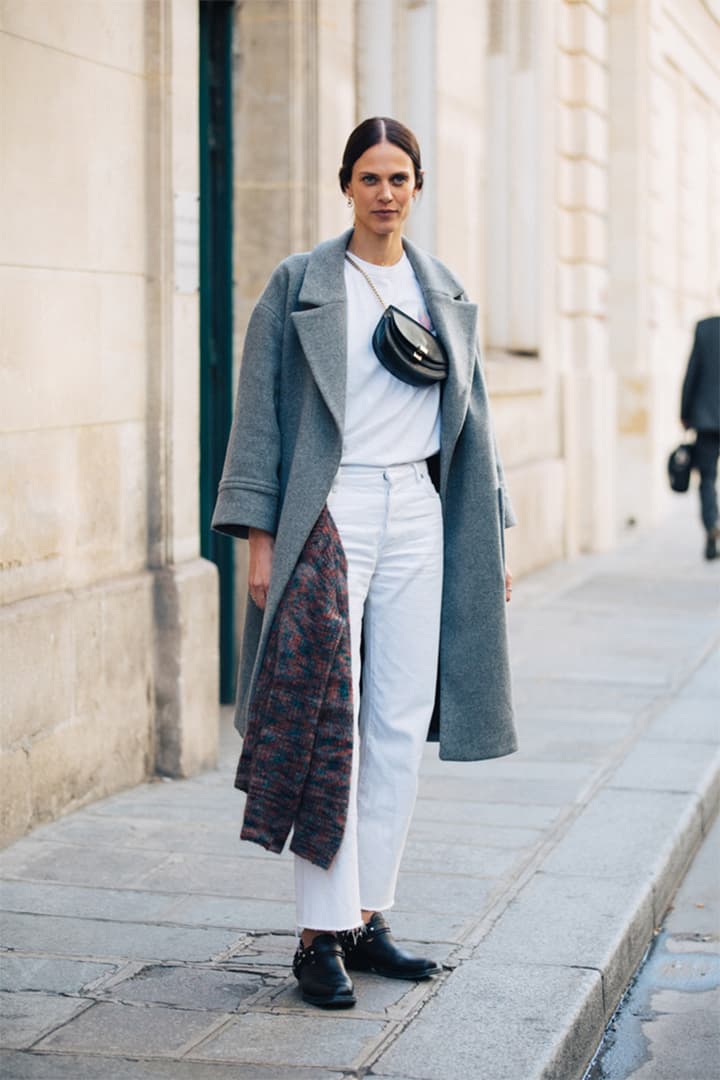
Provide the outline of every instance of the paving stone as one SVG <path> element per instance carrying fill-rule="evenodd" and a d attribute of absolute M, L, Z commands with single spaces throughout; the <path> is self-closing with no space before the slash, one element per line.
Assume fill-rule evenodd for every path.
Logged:
<path fill-rule="evenodd" d="M 88 918 L 110 919 L 114 921 L 161 922 L 177 900 L 174 894 L 124 889 L 105 889 L 45 882 L 40 886 L 34 881 L 4 881 L 0 901 L 3 910 L 9 911 Z"/>
<path fill-rule="evenodd" d="M 146 1057 L 158 1056 L 163 1057 L 178 1056 L 218 1023 L 218 1014 L 208 1014 L 164 1007 L 148 1007 L 99 1002 L 78 1017 L 49 1035 L 38 1044 L 38 1049 L 81 1053 L 96 1052 L 106 1055 L 136 1055 Z"/>
<path fill-rule="evenodd" d="M 111 1059 L 95 1056 L 81 1056 L 73 1054 L 51 1054 L 35 1052 L 11 1052 L 2 1058 L 3 1080 L 342 1080 L 341 1073 L 293 1067 L 286 1069 L 275 1066 L 268 1067 L 244 1065 L 241 1073 L 236 1064 L 218 1063 L 206 1063 L 195 1061 L 131 1060 L 115 1057 Z"/>
<path fill-rule="evenodd" d="M 712 820 L 720 795 L 720 748 L 700 743 L 666 742 L 642 738 L 638 741 L 608 781 L 608 787 L 677 792 L 697 792 L 702 799 L 706 821 Z"/>
<path fill-rule="evenodd" d="M 720 697 L 720 648 L 715 648 L 693 674 L 687 685 L 682 688 L 679 695 L 679 699 L 697 699 L 713 701 L 717 702 Z"/>
<path fill-rule="evenodd" d="M 391 924 L 394 936 L 402 942 L 413 941 L 426 943 L 435 949 L 436 945 L 444 943 L 457 943 L 463 940 L 468 931 L 477 920 L 478 915 L 451 915 L 446 912 L 406 911 L 395 908 L 388 914 L 388 920 Z"/>
<path fill-rule="evenodd" d="M 10 993 L 2 991 L 0 995 L 0 1044 L 6 1049 L 21 1049 L 30 1047 L 48 1032 L 69 1020 L 78 1013 L 87 1008 L 90 1002 L 82 998 L 63 997 L 39 992 L 18 992 Z"/>
<path fill-rule="evenodd" d="M 641 880 L 632 885 L 599 877 L 591 878 L 565 877 L 538 873 L 513 900 L 474 951 L 478 959 L 497 962 L 544 964 L 596 969 L 602 973 L 605 1015 L 609 1017 L 625 989 L 628 978 L 640 962 L 654 930 L 652 887 Z M 528 936 L 527 927 L 534 928 Z"/>
<path fill-rule="evenodd" d="M 295 935 L 265 934 L 257 934 L 246 938 L 242 949 L 237 951 L 233 957 L 222 963 L 224 968 L 235 963 L 245 965 L 256 965 L 262 967 L 282 967 L 289 970 L 297 945 Z"/>
<path fill-rule="evenodd" d="M 167 857 L 166 853 L 146 852 L 136 850 L 104 849 L 100 859 L 96 851 L 83 845 L 63 844 L 45 840 L 30 838 L 18 842 L 0 856 L 0 873 L 8 877 L 40 882 L 44 881 L 112 888 L 126 887 L 130 888 L 140 880 L 144 874 L 156 869 Z"/>
<path fill-rule="evenodd" d="M 70 993 L 77 993 L 83 988 L 116 971 L 118 966 L 88 961 L 77 961 L 44 956 L 22 956 L 5 953 L 0 959 L 0 989 L 11 991 L 40 991 Z"/>
<path fill-rule="evenodd" d="M 248 1013 L 232 1019 L 221 1031 L 194 1048 L 188 1057 L 204 1060 L 221 1060 L 268 1065 L 319 1066 L 337 1069 L 351 1069 L 367 1055 L 384 1027 L 381 1021 L 353 1019 L 351 1010 L 335 1011 L 326 1015 L 314 1011 L 295 1014 Z"/>
<path fill-rule="evenodd" d="M 585 785 L 585 780 L 560 778 L 555 779 L 537 780 L 515 779 L 508 777 L 497 778 L 483 777 L 482 781 L 456 777 L 452 781 L 453 799 L 471 802 L 511 804 L 515 803 L 540 806 L 559 807 L 574 801 Z M 447 790 L 447 781 L 437 776 L 421 777 L 419 788 L 421 797 L 440 801 Z"/>
<path fill-rule="evenodd" d="M 496 892 L 498 883 L 496 879 L 473 877 L 463 877 L 459 875 L 446 876 L 429 873 L 423 874 L 405 871 L 400 876 L 397 888 L 395 910 L 419 911 L 426 914 L 456 915 L 460 914 L 471 915 L 478 919 Z"/>
<path fill-rule="evenodd" d="M 549 874 L 573 875 L 628 882 L 646 881 L 653 889 L 653 912 L 656 925 L 660 922 L 673 890 L 701 837 L 701 810 L 697 797 L 679 793 L 615 789 L 603 789 L 585 808 L 543 864 L 543 871 Z"/>
<path fill-rule="evenodd" d="M 447 844 L 451 838 L 450 842 L 468 845 L 477 844 L 490 848 L 498 848 L 504 851 L 515 851 L 532 848 L 542 839 L 544 834 L 541 829 L 519 828 L 455 822 L 450 831 L 446 822 L 419 819 L 416 815 L 409 832 L 409 841 L 418 844 L 428 841 L 432 843 L 443 842 Z"/>
<path fill-rule="evenodd" d="M 641 607 L 643 611 L 664 610 L 676 610 L 685 614 L 691 613 L 710 614 L 718 609 L 717 597 L 703 581 L 665 580 L 659 588 L 656 576 L 644 578 L 636 575 L 607 574 L 598 574 L 562 594 L 556 602 L 561 606 L 590 607 L 615 611 L 624 607 L 629 603 Z"/>
<path fill-rule="evenodd" d="M 559 807 L 528 804 L 484 802 L 471 802 L 448 797 L 444 798 L 431 798 L 421 795 L 417 802 L 413 819 L 417 822 L 428 820 L 438 823 L 455 823 L 483 825 L 514 828 L 522 827 L 544 830 L 556 821 L 560 812 Z M 451 838 L 454 834 L 454 829 L 449 834 Z"/>
<path fill-rule="evenodd" d="M 196 892 L 241 898 L 256 898 L 272 897 L 276 900 L 294 900 L 294 883 L 292 862 L 285 860 L 245 860 L 238 855 L 231 857 L 199 855 L 173 852 L 162 866 L 150 871 L 139 880 L 145 889 L 186 893 Z"/>
<path fill-rule="evenodd" d="M 703 697 L 695 698 L 682 696 L 675 699 L 659 714 L 645 734 L 645 738 L 650 739 L 679 741 L 684 744 L 697 742 L 701 743 L 716 744 L 720 738 L 720 719 L 718 715 L 718 701 L 720 701 L 720 689 L 714 700 Z"/>
<path fill-rule="evenodd" d="M 46 837 L 56 842 L 83 844 L 95 847 L 107 845 L 156 851 L 165 855 L 169 852 L 228 855 L 276 861 L 278 857 L 260 846 L 239 840 L 240 820 L 229 819 L 227 830 L 218 828 L 217 822 L 189 823 L 127 817 L 74 814 L 46 827 Z"/>
<path fill-rule="evenodd" d="M 516 707 L 520 709 L 529 704 L 533 706 L 573 708 L 585 708 L 588 713 L 618 709 L 639 711 L 665 695 L 663 685 L 658 685 L 624 681 L 619 677 L 614 680 L 564 678 L 562 674 L 538 673 L 531 676 L 522 673 L 522 667 L 518 662 L 513 679 L 513 696 Z"/>
<path fill-rule="evenodd" d="M 489 964 L 479 960 L 469 960 L 453 973 L 421 1011 L 422 1022 L 409 1025 L 372 1067 L 373 1076 L 405 1076 L 421 1080 L 449 1080 L 449 1076 L 501 1080 L 534 1080 L 577 1077 L 584 1062 L 588 1039 L 595 1045 L 604 1027 L 601 980 L 598 972 L 561 967 L 535 966 L 528 963 Z M 447 1072 L 450 1054 L 453 1073 Z"/>
<path fill-rule="evenodd" d="M 512 871 L 525 856 L 514 849 L 506 851 L 496 848 L 482 846 L 479 836 L 475 845 L 461 843 L 457 841 L 452 843 L 426 840 L 416 841 L 413 837 L 408 840 L 402 862 L 403 870 L 407 871 L 431 873 L 438 875 L 451 875 L 456 874 L 489 877 L 503 877 Z"/>
<path fill-rule="evenodd" d="M 197 967 L 155 965 L 146 967 L 130 978 L 114 985 L 105 991 L 103 996 L 120 1002 L 168 1005 L 191 1010 L 233 1012 L 248 998 L 262 990 L 265 985 L 263 976 Z"/>
<path fill-rule="evenodd" d="M 19 914 L 10 913 L 3 917 L 5 940 L 14 950 L 33 953 L 44 952 L 63 956 L 201 961 L 210 959 L 232 946 L 236 939 L 236 933 L 219 929 L 173 927 Z"/>
<path fill-rule="evenodd" d="M 178 901 L 168 912 L 168 920 L 191 926 L 235 927 L 238 934 L 244 931 L 269 931 L 284 932 L 293 931 L 295 926 L 295 902 L 279 903 L 269 899 L 230 898 L 206 896 L 197 894 Z"/>

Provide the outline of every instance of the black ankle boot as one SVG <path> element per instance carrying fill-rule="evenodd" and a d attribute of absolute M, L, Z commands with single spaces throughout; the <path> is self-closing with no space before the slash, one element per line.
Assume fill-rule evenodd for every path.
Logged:
<path fill-rule="evenodd" d="M 329 1008 L 340 1008 L 352 1006 L 356 1003 L 352 981 L 347 974 L 344 964 L 342 947 L 337 937 L 331 934 L 322 934 L 315 937 L 311 945 L 306 948 L 301 942 L 296 951 L 293 962 L 293 973 L 298 980 L 303 1000 L 312 1004 Z"/>
<path fill-rule="evenodd" d="M 351 970 L 371 971 L 386 977 L 408 979 L 424 979 L 440 973 L 441 967 L 431 959 L 414 956 L 403 951 L 396 944 L 386 921 L 380 912 L 376 912 L 368 923 L 358 931 L 343 931 L 339 936 L 344 950 L 346 967 Z"/>

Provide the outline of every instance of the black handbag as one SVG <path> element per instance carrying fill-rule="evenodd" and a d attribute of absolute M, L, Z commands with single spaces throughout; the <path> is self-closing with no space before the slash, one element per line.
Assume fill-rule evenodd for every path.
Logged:
<path fill-rule="evenodd" d="M 668 461 L 668 476 L 671 489 L 676 492 L 683 493 L 688 491 L 693 464 L 694 444 L 690 443 L 682 443 L 670 455 Z"/>
<path fill-rule="evenodd" d="M 442 343 L 421 324 L 393 305 L 386 305 L 370 277 L 347 253 L 346 260 L 364 276 L 383 308 L 383 313 L 374 331 L 372 341 L 373 349 L 380 362 L 393 376 L 410 385 L 417 387 L 426 387 L 442 382 L 447 378 L 448 358 Z"/>

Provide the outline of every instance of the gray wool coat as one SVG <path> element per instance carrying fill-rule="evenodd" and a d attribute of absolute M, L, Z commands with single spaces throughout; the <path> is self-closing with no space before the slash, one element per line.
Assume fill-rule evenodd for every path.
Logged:
<path fill-rule="evenodd" d="M 346 298 L 344 282 L 344 256 L 352 230 L 303 254 L 291 255 L 276 268 L 250 319 L 246 337 L 235 412 L 213 520 L 214 529 L 243 538 L 252 526 L 275 534 L 273 571 L 264 613 L 249 601 L 240 660 L 236 726 L 244 732 L 248 707 L 276 609 L 305 542 L 326 501 L 341 459 L 346 385 Z M 444 574 L 438 688 L 440 758 L 451 760 L 476 760 L 505 755 L 516 750 L 511 693 L 504 592 L 504 527 L 515 524 L 493 435 L 477 337 L 477 307 L 467 301 L 462 286 L 440 261 L 404 240 L 405 249 L 419 281 L 432 322 L 449 355 L 449 373 L 442 392 L 439 486 L 444 518 Z"/>

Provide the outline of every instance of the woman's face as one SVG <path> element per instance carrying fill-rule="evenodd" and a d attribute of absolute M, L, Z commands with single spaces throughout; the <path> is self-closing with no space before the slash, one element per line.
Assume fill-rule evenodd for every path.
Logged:
<path fill-rule="evenodd" d="M 411 158 L 400 148 L 390 142 L 381 142 L 367 149 L 355 162 L 347 194 L 354 200 L 356 229 L 366 230 L 375 235 L 384 236 L 401 231 L 410 211 L 416 192 L 414 167 Z"/>

